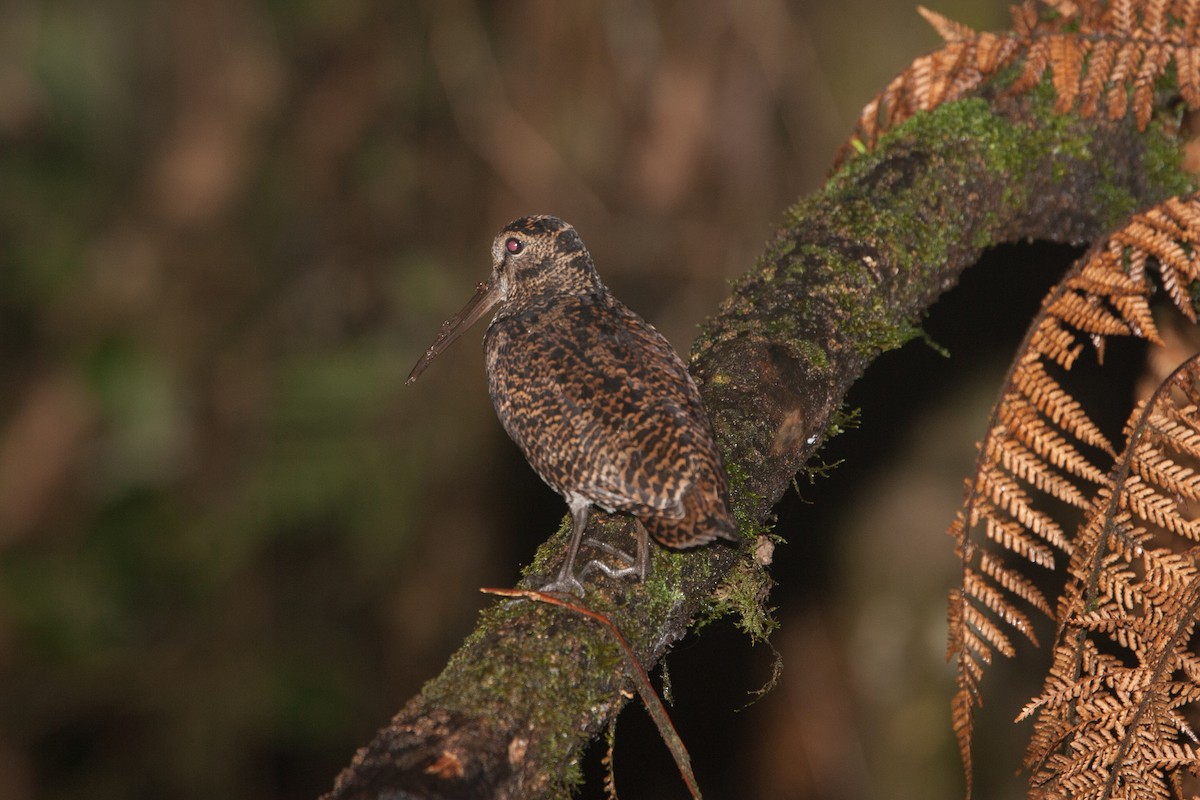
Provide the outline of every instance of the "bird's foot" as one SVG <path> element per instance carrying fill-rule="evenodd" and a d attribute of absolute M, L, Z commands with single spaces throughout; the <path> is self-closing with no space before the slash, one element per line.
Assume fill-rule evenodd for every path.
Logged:
<path fill-rule="evenodd" d="M 619 579 L 635 575 L 638 581 L 644 581 L 647 573 L 647 559 L 633 556 L 605 542 L 590 537 L 586 543 L 601 550 L 626 564 L 625 566 L 615 567 L 598 559 L 588 562 L 580 572 L 581 577 L 592 569 L 596 569 L 613 579 Z"/>
<path fill-rule="evenodd" d="M 590 569 L 595 569 L 603 573 L 613 579 L 620 579 L 634 576 L 641 580 L 645 579 L 637 565 L 631 565 L 623 567 L 614 567 L 609 564 L 597 559 L 594 559 L 586 564 L 580 574 L 584 576 Z"/>
<path fill-rule="evenodd" d="M 600 550 L 624 562 L 629 565 L 634 565 L 637 559 L 613 545 L 595 538 L 590 537 L 584 540 L 585 544 Z M 601 563 L 597 560 L 592 560 L 592 564 Z"/>
<path fill-rule="evenodd" d="M 561 574 L 554 580 L 542 586 L 538 591 L 545 593 L 556 594 L 570 594 L 582 598 L 585 593 L 582 583 L 573 575 L 568 574 Z"/>

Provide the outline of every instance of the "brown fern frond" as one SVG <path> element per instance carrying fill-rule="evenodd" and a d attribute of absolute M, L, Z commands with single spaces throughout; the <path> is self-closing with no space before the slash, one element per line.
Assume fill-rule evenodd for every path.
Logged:
<path fill-rule="evenodd" d="M 1041 316 L 1041 322 L 1034 331 L 1028 349 L 1043 355 L 1056 363 L 1064 369 L 1069 370 L 1084 348 L 1074 334 L 1064 329 L 1057 318 L 1050 316 Z"/>
<path fill-rule="evenodd" d="M 1070 34 L 1058 34 L 1047 37 L 1050 63 L 1054 64 L 1053 83 L 1056 94 L 1055 112 L 1061 114 L 1068 112 L 1076 103 L 1081 87 L 1084 59 L 1090 48 L 1091 43 L 1086 39 Z"/>
<path fill-rule="evenodd" d="M 1043 592 L 1031 581 L 1018 571 L 1007 568 L 1003 563 L 986 552 L 982 552 L 979 564 L 980 570 L 985 574 L 991 577 L 999 587 L 1022 600 L 1048 616 L 1052 616 L 1053 611 Z"/>
<path fill-rule="evenodd" d="M 865 106 L 858 122 L 854 137 L 842 149 L 837 158 L 839 163 L 850 155 L 855 141 L 868 148 L 873 147 L 881 134 L 918 113 L 967 96 L 981 85 L 986 79 L 1005 67 L 1017 56 L 1021 41 L 1013 34 L 979 33 L 968 27 L 927 9 L 918 7 L 919 12 L 946 42 L 941 49 L 917 59 Z"/>
<path fill-rule="evenodd" d="M 918 4 L 916 10 L 935 30 L 942 39 L 951 43 L 970 39 L 975 36 L 975 31 L 964 24 L 951 20 L 943 15 Z"/>
<path fill-rule="evenodd" d="M 974 44 L 975 64 L 975 70 L 981 77 L 995 74 L 1000 69 L 1011 61 L 1019 46 L 1019 40 L 1013 36 L 984 32 L 979 34 Z M 963 96 L 970 90 L 964 85 L 962 91 L 958 96 Z"/>
<path fill-rule="evenodd" d="M 1029 701 L 1019 714 L 1016 721 L 1024 721 L 1044 707 L 1061 705 L 1079 700 L 1081 697 L 1094 695 L 1098 689 L 1104 685 L 1107 678 L 1105 674 L 1089 674 L 1085 677 L 1074 681 L 1066 681 L 1059 674 L 1052 670 L 1046 680 L 1043 693 Z M 1062 741 L 1062 727 L 1049 737 L 1056 745 Z M 1057 717 L 1047 723 L 1062 723 Z"/>
<path fill-rule="evenodd" d="M 1200 47 L 1192 45 L 1178 47 L 1175 52 L 1175 58 L 1177 79 L 1181 96 L 1190 108 L 1200 106 Z"/>
<path fill-rule="evenodd" d="M 1050 569 L 1054 568 L 1054 557 L 1053 550 L 1027 534 L 1024 526 L 1016 521 L 999 518 L 995 513 L 987 514 L 985 528 L 987 537 L 1009 551 L 1037 565 Z M 990 505 L 981 502 L 977 504 L 983 509 L 995 511 Z"/>
<path fill-rule="evenodd" d="M 996 437 L 987 443 L 991 450 L 986 457 L 997 460 L 1005 469 L 1019 479 L 1047 494 L 1057 497 L 1067 503 L 1078 508 L 1085 508 L 1089 502 L 1083 493 L 1072 483 L 1049 466 L 1043 458 L 1014 439 Z"/>
<path fill-rule="evenodd" d="M 1180 20 L 1185 33 L 1185 38 L 1195 33 L 1198 25 L 1200 25 L 1200 3 L 1196 0 L 1184 0 L 1181 2 L 1177 3 L 1173 12 Z"/>
<path fill-rule="evenodd" d="M 1107 115 L 1109 119 L 1119 119 L 1123 116 L 1128 105 L 1128 86 L 1144 51 L 1145 42 L 1125 40 L 1120 42 L 1108 79 L 1108 90 L 1106 94 Z"/>
<path fill-rule="evenodd" d="M 1045 37 L 1028 39 L 1024 67 L 1020 75 L 1009 89 L 1014 94 L 1019 94 L 1029 91 L 1040 83 L 1051 63 L 1051 51 L 1050 40 Z"/>
<path fill-rule="evenodd" d="M 858 149 L 873 147 L 881 135 L 917 113 L 967 96 L 1017 63 L 1021 69 L 1006 91 L 1012 94 L 1025 94 L 1048 78 L 1055 92 L 1055 113 L 1064 114 L 1074 110 L 1085 119 L 1096 115 L 1102 107 L 1109 120 L 1121 119 L 1131 112 L 1140 131 L 1147 127 L 1156 108 L 1155 93 L 1161 80 L 1173 78 L 1184 103 L 1191 109 L 1200 108 L 1200 26 L 1195 0 L 1131 0 L 1071 2 L 1064 0 L 1026 0 L 1012 9 L 1012 31 L 1001 33 L 981 33 L 920 6 L 918 10 L 945 42 L 941 49 L 917 59 L 864 108 L 851 141 L 839 153 L 838 164 Z"/>
<path fill-rule="evenodd" d="M 1103 337 L 1128 335 L 1132 333 L 1131 329 L 1117 316 L 1105 309 L 1097 295 L 1086 295 L 1075 292 L 1063 292 L 1054 302 L 1049 311 L 1071 326 L 1088 333 L 1095 334 Z"/>
<path fill-rule="evenodd" d="M 1116 309 L 1128 322 L 1133 335 L 1146 339 L 1152 343 L 1162 346 L 1164 344 L 1160 337 L 1145 296 L 1140 294 L 1133 296 L 1122 296 L 1114 297 L 1111 301 Z"/>
<path fill-rule="evenodd" d="M 991 656 L 991 648 L 1009 657 L 1015 656 L 1015 649 L 1009 637 L 1004 631 L 992 618 L 980 611 L 978 605 L 971 603 L 964 603 L 963 607 L 964 617 L 964 624 L 977 632 L 977 636 L 969 641 L 973 642 L 973 647 L 982 653 L 986 661 L 990 664 Z M 977 596 L 971 595 L 972 599 L 979 600 Z"/>
<path fill-rule="evenodd" d="M 1144 521 L 1166 528 L 1172 532 L 1193 540 L 1200 539 L 1200 521 L 1183 520 L 1176 512 L 1176 501 L 1173 497 L 1160 494 L 1157 488 L 1144 483 L 1138 475 L 1132 475 L 1126 482 L 1122 498 L 1122 506 L 1127 507 Z"/>
<path fill-rule="evenodd" d="M 1025 763 L 1030 772 L 1031 796 L 1104 798 L 1132 796 L 1154 799 L 1178 796 L 1183 774 L 1200 771 L 1200 751 L 1195 747 L 1196 737 L 1181 710 L 1200 701 L 1196 627 L 1200 609 L 1200 549 L 1192 545 L 1199 530 L 1196 471 L 1200 466 L 1192 438 L 1200 426 L 1200 408 L 1193 402 L 1200 391 L 1200 354 L 1176 370 L 1149 399 L 1136 407 L 1127 425 L 1128 443 L 1111 472 L 1110 490 L 1097 499 L 1081 532 L 1069 569 L 1071 578 L 1063 597 L 1053 665 L 1041 693 L 1022 709 L 1020 720 L 1037 714 Z"/>
<path fill-rule="evenodd" d="M 963 589 L 972 599 L 976 600 L 998 617 L 1023 634 L 1036 645 L 1037 639 L 1028 617 L 1009 601 L 1007 594 L 974 570 L 968 570 L 964 576 Z M 997 646 L 998 650 L 1005 653 L 1014 652 L 1008 639 L 1001 631 L 996 635 L 1003 637 L 1005 648 Z"/>
<path fill-rule="evenodd" d="M 1163 285 L 1175 305 L 1192 321 L 1197 321 L 1191 289 L 1200 279 L 1200 209 L 1195 204 L 1175 197 L 1146 213 L 1144 221 L 1130 226 L 1119 238 L 1120 244 L 1139 250 L 1141 259 L 1152 258 L 1159 263 Z"/>
<path fill-rule="evenodd" d="M 974 726 L 969 717 L 979 700 L 982 675 L 995 653 L 1010 654 L 1016 645 L 1006 628 L 1032 640 L 1035 635 L 1030 608 L 1058 621 L 1063 636 L 1062 608 L 1076 608 L 1072 622 L 1076 645 L 1070 673 L 1061 671 L 1057 691 L 1089 674 L 1114 675 L 1103 691 L 1113 696 L 1112 680 L 1128 681 L 1126 666 L 1083 644 L 1099 636 L 1132 652 L 1154 647 L 1160 633 L 1152 626 L 1128 621 L 1133 612 L 1156 605 L 1159 590 L 1146 582 L 1155 565 L 1146 560 L 1151 529 L 1172 537 L 1180 549 L 1200 541 L 1200 522 L 1181 512 L 1182 504 L 1200 503 L 1200 387 L 1175 385 L 1178 403 L 1161 405 L 1150 428 L 1137 428 L 1141 447 L 1125 472 L 1112 473 L 1098 465 L 1118 458 L 1112 444 L 1062 382 L 1091 340 L 1099 360 L 1108 337 L 1124 336 L 1162 343 L 1149 306 L 1156 273 L 1168 300 L 1185 312 L 1191 310 L 1192 284 L 1200 285 L 1200 195 L 1171 200 L 1136 216 L 1078 263 L 1046 298 L 1001 389 L 962 508 L 951 527 L 963 565 L 963 581 L 951 597 L 949 651 L 957 666 L 959 689 L 953 705 L 955 731 L 968 737 Z M 1058 598 L 1059 615 L 1029 575 L 1030 564 L 1053 570 L 1061 553 L 1073 565 L 1090 564 L 1089 579 L 1078 579 L 1091 595 L 1080 589 Z M 1052 751 L 1070 726 L 1036 736 L 1045 764 L 1067 765 Z M 1063 525 L 1065 506 L 1084 512 L 1077 529 Z M 969 753 L 970 741 L 959 741 L 961 751 Z M 1075 785 L 1072 779 L 1061 779 L 1055 786 Z M 1200 672 L 1200 658 L 1187 664 Z M 1051 703 L 1037 706 L 1044 717 Z M 1125 12 L 1115 10 L 1118 25 Z M 1102 672 L 1088 673 L 1080 664 Z"/>
<path fill-rule="evenodd" d="M 952 725 L 959 748 L 960 759 L 964 767 L 968 792 L 972 783 L 972 775 L 970 743 L 973 739 L 973 707 L 979 702 L 976 682 L 979 678 L 965 679 L 963 676 L 971 674 L 966 670 L 960 670 L 958 681 L 958 689 L 952 699 Z M 961 652 L 968 652 L 964 648 Z M 964 660 L 970 657 L 965 655 Z"/>
<path fill-rule="evenodd" d="M 1038 409 L 1023 398 L 1014 394 L 1005 398 L 1005 402 L 999 408 L 998 421 L 1009 428 L 1013 436 L 1055 467 L 1096 482 L 1103 481 L 1103 474 L 1093 465 L 1047 420 L 1038 413 Z"/>
<path fill-rule="evenodd" d="M 1121 48 L 1121 44 L 1114 40 L 1102 40 L 1095 41 L 1092 47 L 1086 70 L 1079 87 L 1079 114 L 1085 118 L 1094 116 L 1098 110 L 1100 98 L 1105 94 L 1107 85 L 1113 72 L 1117 55 Z"/>
<path fill-rule="evenodd" d="M 1164 435 L 1169 436 L 1172 443 L 1176 449 L 1189 455 L 1196 456 L 1200 451 L 1200 428 L 1195 419 L 1184 413 L 1189 409 L 1177 410 L 1172 409 L 1160 427 L 1160 432 Z"/>
<path fill-rule="evenodd" d="M 1163 75 L 1168 64 L 1174 56 L 1174 47 L 1155 41 L 1149 45 L 1133 83 L 1132 103 L 1138 130 L 1145 130 L 1152 116 L 1154 108 L 1153 97 L 1155 81 Z M 1156 38 L 1158 34 L 1151 33 L 1151 36 Z"/>
<path fill-rule="evenodd" d="M 1068 549 L 1070 545 L 1061 527 L 1049 513 L 1038 510 L 1016 480 L 1000 469 L 986 468 L 980 472 L 981 481 L 979 488 L 989 496 L 993 507 L 999 511 L 1005 511 L 1023 529 L 1032 532 L 1040 538 L 1064 551 Z"/>
<path fill-rule="evenodd" d="M 1030 403 L 1054 425 L 1066 431 L 1080 441 L 1109 453 L 1114 453 L 1108 440 L 1087 415 L 1080 403 L 1072 397 L 1048 374 L 1042 361 L 1034 358 L 1021 360 L 1012 376 L 1012 382 L 1028 399 Z M 1098 483 L 1102 481 L 1103 475 L 1085 470 L 1081 466 L 1076 474 Z"/>
<path fill-rule="evenodd" d="M 1019 40 L 1029 40 L 1040 23 L 1040 16 L 1037 6 L 1033 3 L 1027 2 L 1009 7 L 1013 22 L 1013 32 Z"/>
<path fill-rule="evenodd" d="M 1149 483 L 1160 487 L 1172 495 L 1195 501 L 1200 499 L 1200 473 L 1190 467 L 1183 466 L 1163 453 L 1155 452 L 1135 464 L 1138 474 Z"/>

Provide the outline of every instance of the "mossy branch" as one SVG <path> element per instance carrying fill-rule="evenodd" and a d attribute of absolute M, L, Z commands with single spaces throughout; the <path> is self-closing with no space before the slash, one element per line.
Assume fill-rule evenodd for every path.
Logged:
<path fill-rule="evenodd" d="M 655 548 L 652 577 L 642 586 L 599 578 L 588 584 L 587 604 L 614 620 L 647 670 L 657 663 L 696 619 L 719 610 L 745 615 L 747 629 L 761 629 L 769 577 L 753 559 L 753 540 L 769 528 L 772 508 L 803 464 L 818 449 L 848 389 L 874 358 L 916 336 L 924 312 L 989 245 L 1027 239 L 1084 242 L 1094 239 L 1134 210 L 1190 188 L 1178 166 L 1179 142 L 1157 121 L 1140 134 L 1133 120 L 1109 121 L 1055 115 L 1053 93 L 1046 86 L 1020 97 L 984 94 L 917 115 L 881 139 L 875 149 L 840 168 L 823 189 L 790 209 L 783 227 L 705 327 L 690 361 L 727 458 L 737 516 L 747 543 L 741 551 L 719 545 L 677 554 Z M 631 697 L 624 659 L 606 632 L 560 609 L 511 600 L 492 605 L 445 669 L 414 697 L 339 776 L 329 800 L 386 797 L 463 798 L 538 798 L 566 796 L 579 775 L 579 754 Z M 549 577 L 562 550 L 561 529 L 541 550 L 527 574 Z M 594 514 L 593 531 L 602 537 L 619 537 L 628 521 Z"/>

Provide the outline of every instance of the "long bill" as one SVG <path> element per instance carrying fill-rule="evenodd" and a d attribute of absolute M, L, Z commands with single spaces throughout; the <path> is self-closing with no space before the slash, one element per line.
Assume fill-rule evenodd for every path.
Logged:
<path fill-rule="evenodd" d="M 437 337 L 411 371 L 406 380 L 406 385 L 413 383 L 433 360 L 494 306 L 499 299 L 499 293 L 494 286 L 489 286 L 488 282 L 480 282 L 471 298 L 458 313 L 444 322 Z"/>

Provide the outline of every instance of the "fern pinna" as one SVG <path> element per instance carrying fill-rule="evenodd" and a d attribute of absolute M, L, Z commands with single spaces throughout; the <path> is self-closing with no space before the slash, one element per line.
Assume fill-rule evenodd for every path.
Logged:
<path fill-rule="evenodd" d="M 1191 109 L 1200 108 L 1200 0 L 1114 0 L 1110 2 L 1059 0 L 1025 0 L 1012 8 L 1013 28 L 1010 32 L 979 32 L 925 8 L 917 8 L 946 43 L 943 47 L 916 60 L 863 108 L 853 138 L 842 149 L 838 161 L 874 146 L 880 136 L 917 113 L 967 96 L 1017 63 L 1020 69 L 1012 71 L 1006 93 L 1017 94 L 1034 89 L 1049 72 L 1059 114 L 1074 110 L 1085 119 L 1102 111 L 1111 119 L 1121 119 L 1131 110 L 1140 130 L 1144 130 L 1153 113 L 1156 83 L 1172 68 L 1180 97 Z"/>
<path fill-rule="evenodd" d="M 1124 763 L 1147 728 L 1132 729 L 1125 710 L 1105 700 L 1093 673 L 1099 668 L 1112 676 L 1121 660 L 1108 648 L 1098 649 L 1089 637 L 1102 629 L 1137 659 L 1157 657 L 1164 634 L 1126 616 L 1093 616 L 1105 608 L 1137 608 L 1149 596 L 1175 610 L 1172 625 L 1187 625 L 1187 635 L 1172 640 L 1173 670 L 1184 669 L 1190 682 L 1200 681 L 1200 661 L 1180 655 L 1191 646 L 1191 620 L 1196 610 L 1179 592 L 1167 599 L 1154 581 L 1181 580 L 1182 572 L 1161 576 L 1155 567 L 1131 572 L 1125 557 L 1149 559 L 1144 531 L 1149 524 L 1192 540 L 1200 527 L 1187 519 L 1185 502 L 1200 495 L 1200 478 L 1170 454 L 1192 454 L 1183 445 L 1200 446 L 1200 429 L 1183 427 L 1196 408 L 1170 413 L 1161 399 L 1149 405 L 1178 421 L 1170 440 L 1149 422 L 1131 422 L 1131 443 L 1121 458 L 1082 407 L 1055 378 L 1071 370 L 1089 342 L 1102 360 L 1107 337 L 1131 336 L 1162 343 L 1148 303 L 1155 289 L 1152 271 L 1174 305 L 1193 322 L 1196 316 L 1189 290 L 1200 278 L 1200 196 L 1172 199 L 1135 217 L 1081 262 L 1050 292 L 1028 333 L 993 411 L 966 499 L 951 528 L 963 566 L 962 585 L 951 593 L 949 655 L 956 662 L 958 687 L 953 704 L 953 719 L 969 780 L 973 709 L 981 703 L 980 678 L 996 652 L 1014 655 L 1013 630 L 1037 643 L 1027 611 L 1032 608 L 1059 622 L 1054 669 L 1044 695 L 1025 712 L 1042 709 L 1028 761 L 1037 795 L 1069 797 L 1166 797 L 1170 794 L 1117 791 L 1135 784 L 1122 777 L 1098 793 L 1083 792 L 1067 771 L 1103 773 L 1105 753 Z M 1190 747 L 1163 744 L 1164 721 L 1171 720 L 1173 731 L 1189 731 L 1176 707 L 1193 699 L 1192 689 L 1164 688 L 1139 719 L 1157 732 L 1155 757 L 1138 766 L 1139 777 L 1160 782 L 1184 761 L 1193 768 L 1198 762 Z M 1070 558 L 1071 582 L 1054 609 L 1022 562 L 1054 570 L 1060 555 Z M 1062 502 L 1087 514 L 1077 534 L 1069 535 L 1052 509 Z M 1127 744 L 1084 752 L 1095 741 L 1075 736 L 1105 737 Z M 1135 687 L 1126 675 L 1122 690 L 1149 699 L 1148 686 Z M 1080 729 L 1082 712 L 1100 720 Z M 1111 473 L 1096 463 L 1101 460 L 1117 464 Z M 1197 554 L 1186 550 L 1177 557 L 1191 562 Z"/>

